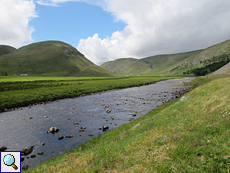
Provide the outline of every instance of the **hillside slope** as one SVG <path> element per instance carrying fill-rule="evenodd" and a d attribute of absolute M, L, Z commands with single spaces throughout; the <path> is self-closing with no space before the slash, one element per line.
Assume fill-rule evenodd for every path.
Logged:
<path fill-rule="evenodd" d="M 100 66 L 104 68 L 107 70 L 119 75 L 128 75 L 133 74 L 137 75 L 143 73 L 143 72 L 147 72 L 151 71 L 151 66 L 143 61 L 144 60 L 140 60 L 132 58 L 121 58 L 123 59 L 118 59 L 114 61 L 110 61 L 105 63 Z"/>
<path fill-rule="evenodd" d="M 102 68 L 97 66 L 87 59 L 77 49 L 66 43 L 58 41 L 46 41 L 44 42 L 34 43 L 20 48 L 8 54 L 0 56 L 0 71 L 7 72 L 8 75 L 18 74 L 27 74 L 30 76 L 114 76 L 114 74 Z"/>
<path fill-rule="evenodd" d="M 16 48 L 10 46 L 4 45 L 0 45 L 0 56 L 3 55 L 10 53 L 16 50 Z"/>
<path fill-rule="evenodd" d="M 230 63 L 227 64 L 221 68 L 212 73 L 211 75 L 218 75 L 216 74 L 222 75 L 227 73 L 230 74 Z"/>
<path fill-rule="evenodd" d="M 114 61 L 106 62 L 100 66 L 114 73 L 121 75 L 177 75 L 182 75 L 184 71 L 186 71 L 196 67 L 203 66 L 202 62 L 207 59 L 209 59 L 215 56 L 226 54 L 230 53 L 230 39 L 221 43 L 212 46 L 205 49 L 188 52 L 173 54 L 160 55 L 152 56 L 140 59 L 127 58 L 123 59 L 118 59 Z M 136 63 L 130 63 L 130 61 L 135 62 Z M 138 64 L 138 69 L 137 67 Z"/>

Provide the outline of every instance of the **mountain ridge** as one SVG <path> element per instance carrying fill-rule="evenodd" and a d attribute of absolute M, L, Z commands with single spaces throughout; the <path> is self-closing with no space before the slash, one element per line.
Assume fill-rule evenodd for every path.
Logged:
<path fill-rule="evenodd" d="M 101 65 L 101 67 L 106 69 L 116 74 L 121 75 L 182 75 L 184 71 L 190 70 L 193 68 L 195 68 L 203 66 L 202 62 L 207 59 L 211 58 L 214 56 L 218 56 L 226 53 L 230 53 L 230 39 L 225 41 L 217 44 L 204 49 L 197 50 L 186 52 L 171 54 L 164 54 L 151 56 L 139 59 L 135 59 L 136 63 L 137 61 L 141 67 L 136 70 L 136 66 L 135 64 L 126 69 L 121 70 L 117 67 L 123 66 L 127 66 L 127 63 L 129 58 L 123 58 L 117 59 L 113 61 L 106 62 Z M 127 59 L 124 62 L 123 59 Z"/>
<path fill-rule="evenodd" d="M 5 45 L 0 45 L 0 56 L 10 53 L 16 50 L 17 50 L 17 49 L 11 46 Z"/>

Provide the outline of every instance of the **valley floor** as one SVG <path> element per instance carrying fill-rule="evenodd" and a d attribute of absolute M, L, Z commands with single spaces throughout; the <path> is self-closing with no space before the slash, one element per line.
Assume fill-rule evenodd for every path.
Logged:
<path fill-rule="evenodd" d="M 53 101 L 61 99 L 78 97 L 78 96 L 100 92 L 108 90 L 119 89 L 130 87 L 137 86 L 145 85 L 154 83 L 158 81 L 177 78 L 175 77 L 153 77 L 148 77 L 0 77 L 0 111 L 16 110 L 21 107 L 28 106 L 34 104 L 43 104 L 46 102 Z"/>
<path fill-rule="evenodd" d="M 181 98 L 169 102 L 153 110 L 143 117 L 115 129 L 104 135 L 99 136 L 90 141 L 67 153 L 28 170 L 27 172 L 106 172 L 110 173 L 121 172 L 200 172 L 229 172 L 230 168 L 230 142 L 229 138 L 230 130 L 230 76 L 215 77 L 202 77 L 198 78 L 192 82 L 196 88 Z"/>

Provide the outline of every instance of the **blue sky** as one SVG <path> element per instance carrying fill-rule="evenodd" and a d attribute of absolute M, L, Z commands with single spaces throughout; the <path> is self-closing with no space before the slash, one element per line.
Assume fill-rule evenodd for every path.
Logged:
<path fill-rule="evenodd" d="M 121 21 L 115 21 L 114 16 L 110 13 L 105 11 L 100 7 L 81 2 L 67 2 L 56 6 L 52 6 L 36 5 L 36 14 L 40 17 L 37 17 L 30 21 L 30 25 L 36 30 L 32 34 L 33 42 L 36 42 L 50 40 L 57 40 L 65 42 L 70 44 L 76 48 L 80 39 L 86 39 L 91 36 L 93 36 L 96 32 L 100 37 L 105 38 L 111 36 L 112 33 L 118 30 L 122 31 L 127 24 Z"/>
<path fill-rule="evenodd" d="M 144 1 L 136 0 L 0 0 L 0 44 L 13 46 L 17 48 L 35 42 L 51 40 L 59 40 L 70 44 L 76 48 L 95 64 L 99 65 L 107 61 L 111 61 L 118 58 L 128 58 L 126 57 L 139 58 L 162 54 L 169 54 L 189 51 L 206 48 L 213 45 L 224 41 L 230 39 L 230 34 L 229 30 L 230 26 L 230 0 L 142 0 Z"/>

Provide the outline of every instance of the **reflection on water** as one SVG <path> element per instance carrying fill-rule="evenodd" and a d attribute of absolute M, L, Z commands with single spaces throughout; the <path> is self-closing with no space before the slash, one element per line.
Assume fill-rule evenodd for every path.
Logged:
<path fill-rule="evenodd" d="M 30 165 L 30 167 L 64 153 L 69 150 L 74 148 L 100 134 L 107 133 L 98 129 L 105 125 L 108 125 L 110 130 L 141 117 L 167 100 L 175 99 L 175 94 L 172 93 L 179 89 L 188 87 L 187 86 L 175 85 L 183 81 L 188 81 L 194 78 L 186 78 L 184 79 L 180 79 L 157 82 L 158 83 L 145 86 L 129 88 L 115 91 L 109 91 L 104 93 L 71 99 L 67 99 L 53 102 L 43 105 L 36 105 L 29 108 L 27 106 L 21 110 L 6 112 L 0 114 L 0 146 L 6 146 L 8 151 L 20 151 L 24 148 L 30 146 L 35 145 L 33 152 L 25 158 L 21 165 Z M 52 126 L 57 127 L 60 131 L 54 134 L 51 133 L 47 134 L 46 131 Z M 58 140 L 59 135 L 65 136 L 63 140 Z M 66 138 L 66 135 L 73 135 L 73 138 Z M 30 158 L 30 156 L 35 154 L 36 158 Z M 43 155 L 37 155 L 38 152 L 43 152 Z M 81 127 L 86 127 L 86 129 L 81 130 Z M 45 145 L 41 145 L 41 143 L 45 143 Z"/>

